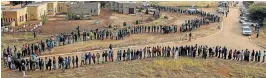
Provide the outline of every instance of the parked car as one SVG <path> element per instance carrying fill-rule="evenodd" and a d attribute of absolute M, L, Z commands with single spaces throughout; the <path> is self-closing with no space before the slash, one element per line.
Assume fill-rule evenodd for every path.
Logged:
<path fill-rule="evenodd" d="M 242 29 L 247 27 L 251 27 L 250 26 L 249 24 L 244 24 L 243 26 L 242 24 Z"/>
<path fill-rule="evenodd" d="M 249 21 L 247 17 L 241 17 L 239 21 L 239 23 L 242 23 L 246 21 Z"/>
<path fill-rule="evenodd" d="M 200 12 L 200 10 L 196 8 L 192 7 L 193 8 L 188 8 L 188 11 L 191 12 Z"/>
<path fill-rule="evenodd" d="M 218 7 L 216 11 L 219 13 L 223 13 L 224 12 L 223 8 L 219 7 Z"/>
<path fill-rule="evenodd" d="M 251 35 L 252 33 L 252 31 L 250 27 L 244 27 L 242 30 L 242 34 L 245 35 Z"/>

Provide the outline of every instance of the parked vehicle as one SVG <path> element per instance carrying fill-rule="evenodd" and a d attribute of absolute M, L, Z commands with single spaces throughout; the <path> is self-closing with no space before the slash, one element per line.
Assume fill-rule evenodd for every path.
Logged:
<path fill-rule="evenodd" d="M 248 27 L 249 27 L 251 26 L 247 23 L 246 23 L 242 25 L 242 29 Z"/>
<path fill-rule="evenodd" d="M 252 31 L 250 27 L 244 27 L 242 30 L 242 34 L 245 35 L 251 35 L 252 33 Z"/>
<path fill-rule="evenodd" d="M 188 11 L 191 12 L 200 12 L 200 10 L 196 8 L 192 7 L 193 8 L 188 8 Z"/>
<path fill-rule="evenodd" d="M 223 13 L 224 12 L 223 8 L 219 7 L 218 7 L 216 11 L 219 13 Z"/>
<path fill-rule="evenodd" d="M 242 23 L 246 21 L 249 21 L 247 17 L 241 17 L 239 21 L 239 23 Z"/>

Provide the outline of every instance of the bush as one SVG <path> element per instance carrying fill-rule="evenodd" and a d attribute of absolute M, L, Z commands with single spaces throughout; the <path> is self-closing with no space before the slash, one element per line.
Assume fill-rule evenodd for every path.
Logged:
<path fill-rule="evenodd" d="M 250 15 L 249 13 L 249 18 L 251 18 L 251 19 L 262 23 L 264 19 L 265 17 L 266 19 L 266 6 L 251 5 L 250 5 L 248 11 L 249 9 Z"/>
<path fill-rule="evenodd" d="M 73 16 L 74 15 L 70 12 L 67 12 L 67 20 L 72 20 Z"/>
<path fill-rule="evenodd" d="M 123 22 L 123 26 L 126 26 L 128 24 L 125 22 Z"/>
<path fill-rule="evenodd" d="M 139 24 L 139 20 L 136 20 L 136 24 L 138 25 Z"/>
<path fill-rule="evenodd" d="M 142 12 L 142 11 L 141 7 L 138 11 L 138 12 Z"/>
<path fill-rule="evenodd" d="M 164 16 L 165 19 L 168 19 L 168 16 Z"/>
<path fill-rule="evenodd" d="M 148 10 L 147 8 L 145 14 L 149 14 Z"/>

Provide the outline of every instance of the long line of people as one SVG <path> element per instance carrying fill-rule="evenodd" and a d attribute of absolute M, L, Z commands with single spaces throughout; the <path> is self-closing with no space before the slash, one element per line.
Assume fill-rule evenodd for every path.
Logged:
<path fill-rule="evenodd" d="M 25 75 L 25 71 L 44 70 L 54 70 L 61 69 L 64 71 L 65 69 L 76 68 L 80 67 L 80 66 L 96 64 L 104 64 L 110 62 L 116 62 L 133 60 L 149 58 L 164 57 L 171 57 L 175 59 L 176 59 L 181 56 L 188 57 L 201 57 L 204 59 L 217 57 L 218 58 L 232 60 L 241 61 L 245 61 L 249 62 L 252 61 L 261 62 L 265 62 L 266 55 L 266 51 L 262 52 L 261 50 L 254 51 L 256 50 L 250 50 L 246 49 L 244 50 L 228 49 L 227 47 L 217 46 L 212 46 L 202 45 L 198 46 L 197 44 L 195 45 L 175 46 L 169 47 L 171 46 L 155 46 L 145 47 L 137 49 L 130 48 L 126 49 L 118 49 L 116 53 L 116 58 L 115 56 L 112 47 L 111 47 L 107 50 L 101 53 L 100 52 L 94 53 L 93 52 L 83 53 L 80 55 L 76 55 L 71 57 L 70 55 L 60 56 L 59 55 L 57 60 L 55 56 L 51 57 L 49 57 L 39 58 L 34 52 L 32 55 L 29 59 L 23 58 L 21 58 L 19 54 L 17 59 L 13 57 L 8 57 L 8 60 L 4 62 L 5 67 L 7 67 L 14 70 L 24 71 Z"/>
<path fill-rule="evenodd" d="M 81 41 L 81 35 L 82 37 L 83 35 L 83 41 L 91 40 L 95 39 L 97 40 L 101 40 L 108 39 L 108 38 L 112 39 L 115 37 L 116 40 L 120 40 L 127 36 L 131 34 L 146 33 L 176 33 L 178 29 L 176 25 L 164 26 L 166 25 L 153 26 L 149 26 L 151 25 L 146 26 L 140 25 L 141 26 L 127 27 L 119 29 L 107 30 L 104 29 L 100 30 L 101 29 L 92 30 L 88 32 L 83 31 L 82 35 L 80 33 L 79 27 L 77 27 L 76 31 L 69 33 L 71 34 L 63 33 L 52 36 L 45 41 L 45 42 L 41 40 L 40 42 L 30 44 L 27 43 L 21 47 L 21 53 L 19 50 L 18 51 L 16 46 L 14 46 L 14 50 L 12 50 L 12 48 L 8 46 L 7 48 L 3 50 L 4 60 L 9 60 L 7 59 L 11 57 L 18 58 L 19 53 L 22 57 L 32 55 L 30 54 L 34 54 L 37 56 L 43 54 L 41 53 L 45 51 L 45 47 L 49 51 L 55 47 L 58 46 L 75 43 L 75 42 L 80 41 Z M 210 23 L 207 21 L 217 22 L 221 21 L 219 16 L 202 11 L 195 11 L 197 12 L 191 14 L 200 14 L 203 18 L 201 19 L 196 18 L 191 20 L 186 20 L 184 24 L 180 27 L 180 31 L 184 32 L 186 31 L 190 31 L 201 26 Z M 186 13 L 190 14 L 187 10 L 175 8 L 165 9 L 165 7 L 159 6 L 152 6 L 157 8 L 158 9 L 162 9 L 166 11 L 175 12 Z"/>

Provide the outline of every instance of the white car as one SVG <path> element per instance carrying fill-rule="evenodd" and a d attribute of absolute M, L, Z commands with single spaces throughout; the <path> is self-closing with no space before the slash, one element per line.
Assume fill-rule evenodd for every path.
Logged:
<path fill-rule="evenodd" d="M 219 13 L 223 13 L 224 12 L 223 9 L 224 8 L 218 7 L 216 11 Z"/>
<path fill-rule="evenodd" d="M 249 25 L 243 25 L 242 28 L 243 30 L 243 28 L 250 27 Z"/>
<path fill-rule="evenodd" d="M 252 31 L 250 27 L 244 27 L 242 30 L 242 34 L 245 35 L 251 35 L 252 33 Z"/>
<path fill-rule="evenodd" d="M 239 21 L 239 23 L 242 23 L 249 20 L 248 19 L 247 17 L 241 17 Z"/>

